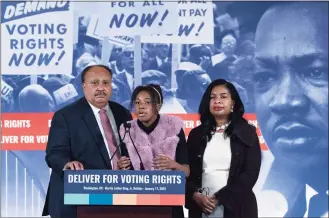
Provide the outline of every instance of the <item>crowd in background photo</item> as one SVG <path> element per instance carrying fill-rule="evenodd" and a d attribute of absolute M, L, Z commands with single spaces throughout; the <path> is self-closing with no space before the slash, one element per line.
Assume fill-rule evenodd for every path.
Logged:
<path fill-rule="evenodd" d="M 253 41 L 255 26 L 247 27 L 259 17 L 255 13 L 251 14 L 241 13 L 242 3 L 222 2 L 213 2 L 214 20 L 214 44 L 179 44 L 181 53 L 177 65 L 172 69 L 172 44 L 160 43 L 141 43 L 141 72 L 135 72 L 134 67 L 134 57 L 135 53 L 134 44 L 122 45 L 113 43 L 109 56 L 108 65 L 113 72 L 113 94 L 112 100 L 122 104 L 129 109 L 131 93 L 135 86 L 135 74 L 140 74 L 143 85 L 153 83 L 161 85 L 165 98 L 162 113 L 197 113 L 200 99 L 206 88 L 214 79 L 221 78 L 231 81 L 236 85 L 248 112 L 253 112 L 252 96 L 248 95 L 251 84 L 251 72 L 253 68 L 254 45 Z M 72 73 L 64 72 L 60 75 L 38 75 L 32 84 L 30 75 L 2 75 L 2 80 L 13 88 L 12 96 L 2 99 L 2 112 L 53 112 L 83 96 L 80 73 L 88 65 L 101 63 L 103 40 L 86 35 L 90 17 L 82 16 L 78 20 L 79 24 L 78 41 L 74 46 Z M 67 87 L 75 89 L 74 96 L 63 101 L 54 92 L 69 84 L 73 84 Z M 172 75 L 176 78 L 173 86 Z"/>

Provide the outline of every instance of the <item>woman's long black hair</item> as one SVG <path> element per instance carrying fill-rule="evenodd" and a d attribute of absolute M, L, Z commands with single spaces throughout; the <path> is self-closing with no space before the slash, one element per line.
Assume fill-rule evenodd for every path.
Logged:
<path fill-rule="evenodd" d="M 238 92 L 233 84 L 223 79 L 217 79 L 212 82 L 207 88 L 202 98 L 199 108 L 199 112 L 201 124 L 204 128 L 204 135 L 202 135 L 206 137 L 209 142 L 216 130 L 217 125 L 214 116 L 210 112 L 210 99 L 211 93 L 214 87 L 221 85 L 223 85 L 227 88 L 231 95 L 231 97 L 234 102 L 233 112 L 229 115 L 229 119 L 230 123 L 224 133 L 225 137 L 229 137 L 232 135 L 235 124 L 242 121 L 247 122 L 243 117 L 244 113 L 244 106 L 238 93 Z"/>

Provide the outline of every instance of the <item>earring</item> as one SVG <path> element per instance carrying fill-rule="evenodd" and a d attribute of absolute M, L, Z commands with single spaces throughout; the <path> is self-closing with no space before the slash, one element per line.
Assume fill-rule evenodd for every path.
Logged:
<path fill-rule="evenodd" d="M 231 109 L 231 112 L 233 112 L 233 106 Z"/>

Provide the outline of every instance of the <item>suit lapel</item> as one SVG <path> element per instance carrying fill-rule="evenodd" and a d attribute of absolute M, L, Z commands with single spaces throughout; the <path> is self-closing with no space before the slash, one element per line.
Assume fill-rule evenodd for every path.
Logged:
<path fill-rule="evenodd" d="M 107 168 L 111 169 L 111 163 L 109 155 L 105 145 L 104 140 L 98 125 L 97 121 L 93 112 L 90 106 L 86 100 L 85 99 L 84 105 L 84 109 L 82 117 L 88 128 L 91 134 L 100 150 L 100 152 L 104 161 L 106 164 Z"/>

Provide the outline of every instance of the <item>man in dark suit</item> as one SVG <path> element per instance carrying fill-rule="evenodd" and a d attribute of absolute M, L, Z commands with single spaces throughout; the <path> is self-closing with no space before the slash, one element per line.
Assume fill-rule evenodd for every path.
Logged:
<path fill-rule="evenodd" d="M 134 89 L 134 46 L 132 45 L 127 45 L 123 50 L 121 57 L 123 66 L 123 68 L 121 72 L 116 72 L 116 73 L 113 77 L 113 82 L 118 89 L 119 89 L 119 93 L 118 97 L 119 103 L 123 104 L 130 100 L 131 95 Z"/>
<path fill-rule="evenodd" d="M 143 72 L 147 70 L 157 70 L 166 74 L 169 79 L 171 76 L 171 58 L 169 57 L 170 45 L 171 44 L 165 43 L 157 43 L 155 47 L 155 57 L 151 56 L 149 56 L 149 58 L 150 60 L 145 63 L 144 68 L 145 69 L 142 69 Z"/>
<path fill-rule="evenodd" d="M 120 158 L 120 152 L 123 156 L 127 151 L 123 148 L 117 147 L 121 141 L 118 131 L 121 124 L 132 119 L 130 112 L 115 102 L 109 101 L 112 91 L 112 72 L 107 66 L 100 65 L 89 66 L 83 70 L 81 76 L 83 87 L 84 97 L 56 112 L 53 117 L 49 134 L 46 152 L 46 161 L 52 171 L 43 213 L 42 216 L 49 215 L 52 217 L 68 217 L 73 218 L 77 216 L 76 207 L 72 206 L 64 205 L 64 197 L 63 170 L 68 169 L 72 170 L 95 169 L 116 169 L 117 159 Z"/>

